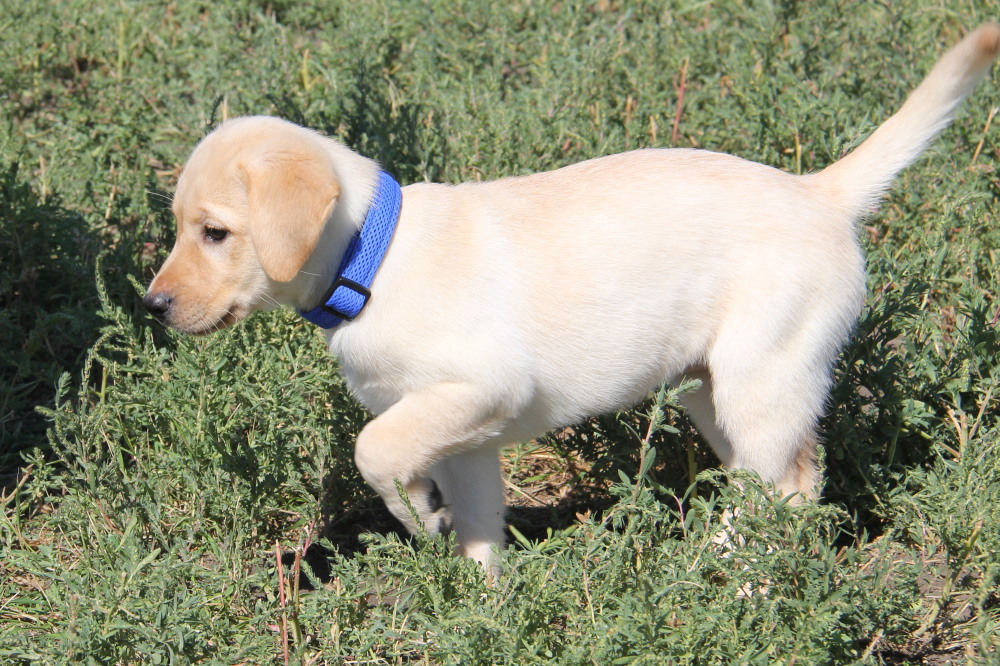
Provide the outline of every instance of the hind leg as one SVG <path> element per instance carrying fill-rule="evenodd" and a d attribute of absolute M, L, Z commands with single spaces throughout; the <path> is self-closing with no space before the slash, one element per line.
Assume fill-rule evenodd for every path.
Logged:
<path fill-rule="evenodd" d="M 810 348 L 808 336 L 800 335 L 798 344 L 789 344 L 778 354 L 762 346 L 744 345 L 724 347 L 710 359 L 711 387 L 711 403 L 716 413 L 712 427 L 723 436 L 723 453 L 728 444 L 728 460 L 723 460 L 728 466 L 756 471 L 765 482 L 773 483 L 780 496 L 797 494 L 797 501 L 816 497 L 820 478 L 816 460 L 816 426 L 822 413 L 831 382 L 832 351 Z"/>
<path fill-rule="evenodd" d="M 737 445 L 732 444 L 726 427 L 717 414 L 715 392 L 710 373 L 705 368 L 685 372 L 685 377 L 703 381 L 698 391 L 683 396 L 682 403 L 695 426 L 725 467 L 751 469 L 761 475 L 764 480 L 773 483 L 782 496 L 798 493 L 793 502 L 814 498 L 820 481 L 816 460 L 817 440 L 812 427 L 803 429 L 797 434 L 770 432 L 761 424 L 749 429 L 745 427 L 737 435 Z M 762 465 L 753 451 L 769 450 L 768 441 L 775 443 L 782 459 L 776 464 Z M 767 413 L 751 417 L 754 422 L 767 422 L 773 413 L 762 406 Z M 723 408 L 730 417 L 734 411 L 733 406 L 727 402 Z M 739 411 L 747 411 L 744 405 Z"/>
<path fill-rule="evenodd" d="M 696 391 L 683 395 L 681 402 L 690 418 L 703 438 L 707 441 L 722 464 L 727 467 L 732 467 L 733 455 L 732 446 L 717 420 L 716 411 L 713 399 L 712 381 L 711 376 L 706 368 L 701 367 L 690 369 L 683 374 L 686 379 L 697 379 L 701 381 L 701 385 Z"/>

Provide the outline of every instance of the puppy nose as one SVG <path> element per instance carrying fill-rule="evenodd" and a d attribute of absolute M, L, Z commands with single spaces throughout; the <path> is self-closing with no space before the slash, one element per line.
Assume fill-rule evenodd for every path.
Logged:
<path fill-rule="evenodd" d="M 146 294 L 143 300 L 144 305 L 150 313 L 159 319 L 164 319 L 171 306 L 173 301 L 173 297 L 165 293 L 161 292 L 155 293 L 151 292 Z"/>

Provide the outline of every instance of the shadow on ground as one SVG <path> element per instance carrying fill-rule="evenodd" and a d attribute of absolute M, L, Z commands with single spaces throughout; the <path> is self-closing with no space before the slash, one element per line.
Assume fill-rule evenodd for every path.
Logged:
<path fill-rule="evenodd" d="M 6 486 L 20 460 L 20 451 L 46 443 L 46 421 L 35 410 L 35 405 L 51 405 L 56 380 L 64 372 L 78 374 L 85 353 L 97 335 L 100 323 L 96 315 L 98 299 L 94 284 L 95 260 L 100 250 L 100 240 L 88 229 L 83 216 L 62 204 L 57 196 L 42 198 L 19 173 L 19 163 L 4 164 L 0 176 L 0 336 L 6 347 L 0 355 L 0 480 Z"/>

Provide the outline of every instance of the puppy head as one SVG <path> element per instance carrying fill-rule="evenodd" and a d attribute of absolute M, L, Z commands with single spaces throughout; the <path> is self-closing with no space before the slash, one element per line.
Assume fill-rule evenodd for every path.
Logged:
<path fill-rule="evenodd" d="M 313 132 L 274 118 L 254 117 L 227 121 L 198 145 L 180 175 L 172 209 L 177 221 L 177 242 L 143 299 L 147 308 L 170 326 L 187 333 L 202 334 L 218 330 L 246 317 L 251 312 L 280 304 L 281 293 L 293 293 L 301 269 L 312 252 L 341 192 L 322 138 Z"/>

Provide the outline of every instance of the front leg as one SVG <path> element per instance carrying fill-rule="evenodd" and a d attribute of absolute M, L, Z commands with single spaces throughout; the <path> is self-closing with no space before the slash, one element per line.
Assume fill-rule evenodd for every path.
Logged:
<path fill-rule="evenodd" d="M 419 527 L 399 496 L 395 482 L 400 481 L 425 530 L 436 534 L 449 526 L 454 528 L 460 551 L 490 569 L 492 549 L 503 542 L 503 493 L 495 442 L 510 416 L 509 408 L 503 408 L 505 401 L 484 397 L 485 392 L 465 383 L 440 383 L 406 395 L 365 427 L 357 439 L 355 459 L 362 476 L 380 495 L 393 515 L 412 533 Z"/>

